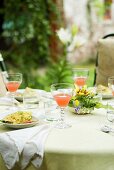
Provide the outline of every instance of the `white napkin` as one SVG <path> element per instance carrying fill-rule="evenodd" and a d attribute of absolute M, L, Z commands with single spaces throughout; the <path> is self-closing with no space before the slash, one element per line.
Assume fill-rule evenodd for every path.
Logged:
<path fill-rule="evenodd" d="M 11 105 L 12 103 L 12 102 L 11 98 L 7 97 L 0 97 L 0 105 Z"/>
<path fill-rule="evenodd" d="M 0 97 L 0 105 L 4 105 L 8 106 L 12 105 L 12 101 L 11 97 Z M 20 104 L 19 103 L 18 101 L 14 99 L 14 103 L 16 104 Z"/>
<path fill-rule="evenodd" d="M 44 147 L 45 141 L 50 130 L 51 130 L 50 126 L 46 124 L 47 125 L 41 125 L 30 128 L 23 129 L 19 130 L 12 131 L 0 134 L 0 152 L 2 156 L 7 168 L 10 169 L 11 169 L 14 167 L 15 163 L 20 161 L 20 156 L 22 153 L 22 157 L 20 165 L 21 167 L 19 168 L 23 169 L 26 168 L 30 161 L 36 168 L 40 167 L 41 164 L 43 159 Z"/>

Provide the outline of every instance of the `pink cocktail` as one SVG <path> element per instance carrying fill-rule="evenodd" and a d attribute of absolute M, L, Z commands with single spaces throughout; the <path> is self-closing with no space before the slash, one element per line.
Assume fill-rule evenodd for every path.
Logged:
<path fill-rule="evenodd" d="M 74 85 L 69 83 L 59 83 L 55 84 L 52 84 L 51 87 L 51 92 L 56 102 L 60 108 L 61 110 L 61 117 L 59 123 L 57 124 L 56 125 L 57 128 L 61 128 L 61 129 L 70 127 L 71 125 L 65 122 L 64 115 L 64 111 L 66 107 L 67 107 L 72 96 L 73 91 L 74 87 Z"/>
<path fill-rule="evenodd" d="M 74 78 L 74 81 L 75 85 L 80 86 L 84 86 L 86 83 L 87 77 L 78 77 Z"/>
<path fill-rule="evenodd" d="M 111 91 L 113 96 L 114 96 L 114 76 L 110 77 L 108 79 L 108 87 L 109 87 Z"/>
<path fill-rule="evenodd" d="M 19 82 L 13 81 L 11 82 L 6 83 L 6 88 L 7 88 L 9 92 L 13 92 L 17 91 L 18 87 L 19 89 L 20 83 Z"/>
<path fill-rule="evenodd" d="M 112 95 L 114 96 L 114 91 L 112 91 Z"/>
<path fill-rule="evenodd" d="M 4 74 L 3 76 L 4 82 L 8 91 L 10 92 L 12 99 L 13 107 L 14 109 L 14 99 L 15 93 L 18 89 L 22 81 L 22 74 L 20 73 L 10 73 L 12 74 L 8 73 L 10 74 Z"/>
<path fill-rule="evenodd" d="M 71 98 L 71 95 L 65 94 L 61 94 L 63 93 L 55 95 L 54 94 L 54 98 L 57 103 L 60 107 L 66 107 L 68 104 Z"/>
<path fill-rule="evenodd" d="M 88 69 L 80 68 L 75 68 L 71 71 L 73 72 L 73 76 L 74 84 L 80 87 L 81 88 L 85 85 L 88 77 L 89 71 Z"/>

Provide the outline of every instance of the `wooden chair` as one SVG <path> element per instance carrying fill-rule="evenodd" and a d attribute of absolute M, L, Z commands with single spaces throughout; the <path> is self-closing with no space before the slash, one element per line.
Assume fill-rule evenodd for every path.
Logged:
<path fill-rule="evenodd" d="M 98 41 L 97 48 L 96 66 L 95 73 L 94 81 L 94 85 L 98 85 L 101 84 L 105 86 L 109 85 L 108 84 L 108 77 L 110 76 L 114 76 L 114 33 L 113 33 L 106 35 L 101 39 Z"/>

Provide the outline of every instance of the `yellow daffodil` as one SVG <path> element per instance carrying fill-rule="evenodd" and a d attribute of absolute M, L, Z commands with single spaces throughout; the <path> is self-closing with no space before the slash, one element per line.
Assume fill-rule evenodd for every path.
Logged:
<path fill-rule="evenodd" d="M 79 103 L 81 103 L 77 100 L 75 100 L 75 106 L 79 106 Z"/>
<path fill-rule="evenodd" d="M 82 92 L 77 93 L 80 95 L 84 95 L 84 93 Z"/>

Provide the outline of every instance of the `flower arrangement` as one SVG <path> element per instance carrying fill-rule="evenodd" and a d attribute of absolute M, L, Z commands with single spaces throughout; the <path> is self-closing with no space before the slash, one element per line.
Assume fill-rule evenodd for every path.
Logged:
<path fill-rule="evenodd" d="M 91 113 L 92 110 L 94 110 L 94 108 L 103 108 L 101 107 L 105 108 L 107 106 L 105 106 L 100 102 L 100 98 L 94 93 L 91 91 L 87 90 L 87 88 L 83 87 L 84 88 L 80 89 L 76 87 L 75 91 L 74 89 L 74 94 L 69 103 L 69 106 L 74 108 L 74 112 L 77 114 L 86 114 Z"/>

